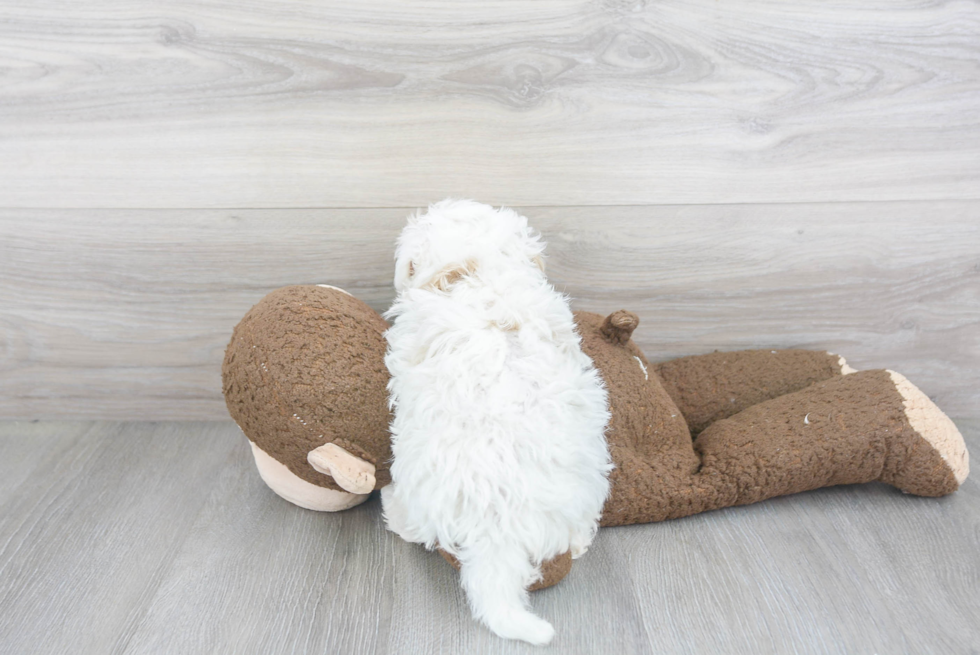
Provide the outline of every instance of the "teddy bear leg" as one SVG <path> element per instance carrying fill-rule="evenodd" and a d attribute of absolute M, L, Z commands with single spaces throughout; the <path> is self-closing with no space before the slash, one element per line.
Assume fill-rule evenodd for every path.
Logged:
<path fill-rule="evenodd" d="M 746 504 L 777 496 L 833 485 L 881 481 L 917 495 L 939 496 L 954 492 L 968 475 L 968 455 L 964 441 L 952 421 L 902 375 L 886 370 L 871 370 L 825 380 L 800 391 L 766 401 L 711 425 L 694 442 L 702 460 L 698 485 L 714 489 L 715 507 Z"/>
<path fill-rule="evenodd" d="M 887 371 L 898 392 L 902 397 L 905 416 L 914 434 L 922 439 L 906 438 L 887 460 L 880 480 L 912 494 L 927 496 L 941 496 L 956 490 L 969 475 L 969 456 L 962 435 L 951 420 L 920 390 L 899 373 L 892 371 Z M 941 461 L 934 459 L 937 454 Z M 953 479 L 948 479 L 951 472 Z"/>
<path fill-rule="evenodd" d="M 714 422 L 734 415 L 751 406 L 782 395 L 803 389 L 816 382 L 854 372 L 842 357 L 831 353 L 793 349 L 787 350 L 752 350 L 728 352 L 717 352 L 705 355 L 685 357 L 657 364 L 655 369 L 662 381 L 664 388 L 681 411 L 695 436 Z"/>
<path fill-rule="evenodd" d="M 610 473 L 611 493 L 604 506 L 600 521 L 602 527 L 648 523 L 683 517 L 734 504 L 736 497 L 733 484 L 726 484 L 720 475 L 702 476 L 682 459 L 668 457 L 650 458 L 639 456 L 635 451 L 613 445 L 610 450 L 617 467 Z"/>

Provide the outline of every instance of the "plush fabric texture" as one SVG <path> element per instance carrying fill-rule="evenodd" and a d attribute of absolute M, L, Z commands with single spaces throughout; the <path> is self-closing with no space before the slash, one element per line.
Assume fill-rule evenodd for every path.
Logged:
<path fill-rule="evenodd" d="M 962 438 L 942 412 L 926 399 L 934 416 L 944 422 L 943 431 L 951 433 L 948 460 L 910 425 L 905 402 L 889 371 L 870 371 L 841 375 L 840 357 L 818 352 L 789 350 L 718 353 L 651 366 L 629 337 L 639 320 L 622 310 L 607 317 L 581 312 L 576 314 L 584 351 L 594 360 L 609 389 L 611 418 L 606 435 L 616 467 L 611 475 L 612 487 L 600 524 L 610 526 L 659 521 L 831 485 L 880 480 L 919 495 L 944 495 L 959 487 L 951 465 L 967 457 Z M 718 417 L 692 441 L 680 404 L 695 418 L 709 416 Z M 669 382 L 662 385 L 657 372 L 666 371 Z"/>
<path fill-rule="evenodd" d="M 821 352 L 785 350 L 720 353 L 684 358 L 651 366 L 629 337 L 638 322 L 634 314 L 620 311 L 607 318 L 582 311 L 575 314 L 583 351 L 593 359 L 607 386 L 611 415 L 606 437 L 616 466 L 611 475 L 611 494 L 604 507 L 601 525 L 621 525 L 662 520 L 850 480 L 880 480 L 919 495 L 945 495 L 960 486 L 947 461 L 926 441 L 914 437 L 895 384 L 885 371 L 870 371 L 841 377 L 837 358 Z M 225 397 L 231 414 L 253 442 L 307 482 L 338 490 L 331 478 L 313 470 L 306 461 L 307 451 L 326 442 L 326 434 L 344 434 L 341 444 L 378 466 L 379 486 L 387 482 L 390 451 L 385 386 L 389 376 L 382 363 L 384 320 L 361 302 L 333 289 L 307 286 L 276 290 L 253 308 L 238 326 L 227 350 L 223 371 Z M 810 396 L 833 392 L 841 397 L 822 401 L 825 407 L 841 405 L 828 425 L 820 412 L 803 411 L 805 430 L 795 421 Z M 831 444 L 832 435 L 842 442 L 831 473 L 802 465 Z M 727 423 L 721 420 L 692 442 L 683 419 L 689 415 L 702 426 L 705 415 L 736 419 Z M 874 476 L 858 464 L 875 459 L 886 446 L 895 454 Z M 799 452 L 793 468 L 783 468 L 785 452 Z M 869 432 L 869 417 L 879 417 L 889 425 Z M 328 359 L 312 355 L 326 348 L 334 353 Z M 331 385 L 324 380 L 335 380 L 331 393 L 314 393 Z M 766 466 L 745 463 L 757 456 Z M 884 442 L 882 434 L 901 435 Z"/>
<path fill-rule="evenodd" d="M 386 386 L 389 376 L 384 360 L 386 321 L 363 302 L 337 289 L 309 285 L 286 287 L 272 292 L 255 305 L 237 325 L 226 351 L 222 369 L 224 394 L 228 410 L 248 439 L 303 480 L 319 486 L 341 490 L 331 477 L 317 471 L 307 462 L 308 451 L 331 441 L 376 466 L 377 489 L 390 482 L 390 441 Z"/>
<path fill-rule="evenodd" d="M 601 526 L 659 521 L 830 485 L 882 481 L 919 496 L 941 496 L 955 491 L 968 474 L 968 456 L 961 436 L 948 418 L 906 379 L 890 371 L 864 371 L 841 376 L 841 359 L 818 352 L 786 350 L 716 353 L 651 365 L 630 337 L 640 320 L 627 310 L 607 316 L 582 312 L 574 314 L 582 350 L 593 361 L 607 388 L 610 417 L 605 436 L 615 467 L 610 475 L 611 491 L 602 511 Z M 307 452 L 339 434 L 344 448 L 377 465 L 378 487 L 387 483 L 390 453 L 385 385 L 389 378 L 383 362 L 385 322 L 370 308 L 340 291 L 315 287 L 291 287 L 271 293 L 245 316 L 229 344 L 223 369 L 224 388 L 229 411 L 251 440 L 306 481 L 337 490 L 330 478 L 313 470 L 306 461 Z M 543 582 L 556 583 L 569 569 L 546 561 L 542 567 Z M 693 441 L 685 417 L 702 430 Z"/>
<path fill-rule="evenodd" d="M 747 350 L 731 352 L 717 352 L 701 356 L 685 357 L 658 364 L 654 367 L 664 388 L 680 409 L 686 420 L 692 434 L 697 435 L 714 422 L 731 416 L 751 406 L 772 398 L 797 391 L 819 381 L 841 374 L 840 357 L 828 353 L 803 350 Z"/>
<path fill-rule="evenodd" d="M 950 468 L 937 450 L 910 425 L 903 400 L 888 370 L 869 370 L 821 381 L 805 389 L 755 405 L 730 418 L 715 423 L 700 434 L 694 446 L 702 455 L 703 464 L 698 483 L 709 497 L 703 509 L 748 504 L 774 497 L 828 486 L 881 481 L 918 495 L 941 496 L 955 491 L 958 484 Z"/>

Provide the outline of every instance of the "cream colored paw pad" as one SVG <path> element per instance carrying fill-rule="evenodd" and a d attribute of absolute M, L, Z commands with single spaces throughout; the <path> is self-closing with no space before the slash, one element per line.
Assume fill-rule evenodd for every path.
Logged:
<path fill-rule="evenodd" d="M 906 416 L 912 428 L 930 443 L 949 466 L 958 484 L 962 484 L 969 474 L 969 456 L 963 437 L 952 421 L 920 390 L 901 374 L 888 370 L 889 375 L 903 399 Z"/>

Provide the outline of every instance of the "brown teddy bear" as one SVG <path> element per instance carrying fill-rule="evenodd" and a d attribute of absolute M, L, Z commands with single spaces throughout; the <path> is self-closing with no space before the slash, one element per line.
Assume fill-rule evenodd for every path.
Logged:
<path fill-rule="evenodd" d="M 384 363 L 386 322 L 370 307 L 338 288 L 325 286 L 291 286 L 271 292 L 249 311 L 236 327 L 225 354 L 222 370 L 224 395 L 230 414 L 249 439 L 261 478 L 280 496 L 304 508 L 331 512 L 346 509 L 365 501 L 372 490 L 390 483 L 389 462 L 391 456 L 386 385 L 389 375 Z"/>
<path fill-rule="evenodd" d="M 688 357 L 652 365 L 630 338 L 640 320 L 627 310 L 606 316 L 584 312 L 575 313 L 584 352 L 590 356 L 607 384 L 611 415 L 606 434 L 615 468 L 600 525 L 611 526 L 659 521 L 832 485 L 881 481 L 918 496 L 941 496 L 955 491 L 968 475 L 968 454 L 962 437 L 950 419 L 904 376 L 888 370 L 854 371 L 836 354 L 799 350 L 740 351 Z M 333 512 L 354 506 L 390 481 L 384 332 L 388 324 L 372 309 L 343 290 L 324 286 L 291 286 L 272 292 L 250 310 L 235 329 L 223 363 L 223 386 L 228 409 L 251 443 L 259 474 L 276 493 L 302 507 Z M 567 574 L 572 560 L 566 555 L 545 564 L 538 589 L 555 583 Z"/>

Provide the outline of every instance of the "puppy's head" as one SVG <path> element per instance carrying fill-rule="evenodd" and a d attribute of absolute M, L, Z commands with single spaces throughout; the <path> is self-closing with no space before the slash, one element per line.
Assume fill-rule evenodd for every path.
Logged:
<path fill-rule="evenodd" d="M 412 288 L 446 292 L 458 282 L 500 272 L 525 269 L 538 275 L 544 272 L 543 244 L 537 235 L 528 227 L 526 218 L 507 208 L 496 209 L 473 201 L 448 199 L 430 206 L 426 213 L 412 215 L 399 238 L 396 253 L 395 287 L 398 292 Z"/>

